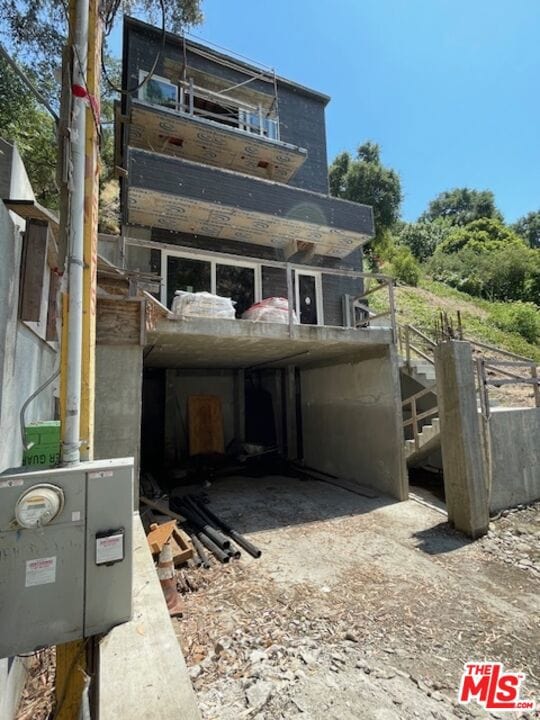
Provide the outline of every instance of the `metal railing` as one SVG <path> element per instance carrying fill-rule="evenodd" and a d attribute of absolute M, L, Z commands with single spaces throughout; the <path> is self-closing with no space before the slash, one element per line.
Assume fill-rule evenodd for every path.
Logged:
<path fill-rule="evenodd" d="M 224 92 L 217 92 L 195 84 L 191 79 L 173 84 L 177 91 L 175 100 L 168 98 L 166 102 L 160 103 L 147 94 L 144 101 L 159 107 L 164 106 L 181 114 L 200 118 L 235 128 L 249 134 L 254 134 L 274 140 L 279 140 L 279 119 L 274 111 L 267 110 L 262 104 L 255 105 L 243 101 Z"/>
<path fill-rule="evenodd" d="M 293 314 L 297 304 L 294 280 L 295 272 L 346 278 L 359 281 L 359 285 L 371 284 L 368 289 L 357 295 L 343 295 L 343 318 L 342 327 L 360 330 L 381 326 L 372 324 L 384 317 L 388 318 L 388 327 L 392 332 L 393 343 L 397 341 L 394 290 L 394 279 L 382 274 L 357 271 L 346 268 L 333 268 L 275 260 L 254 258 L 236 254 L 205 250 L 155 241 L 150 242 L 131 237 L 126 241 L 128 245 L 169 252 L 186 257 L 194 256 L 199 260 L 207 260 L 218 265 L 220 260 L 229 265 L 235 262 L 245 266 L 247 261 L 261 270 L 266 267 L 284 270 L 286 275 L 286 294 L 289 301 L 289 334 L 293 335 L 295 324 Z M 363 301 L 375 292 L 386 293 L 386 309 L 376 313 L 370 311 Z M 360 305 L 364 307 L 365 317 L 356 316 L 357 309 Z M 324 297 L 323 302 L 323 318 L 324 316 Z"/>
<path fill-rule="evenodd" d="M 482 412 L 488 419 L 491 413 L 489 390 L 489 386 L 498 387 L 513 385 L 532 386 L 534 398 L 535 407 L 540 408 L 540 381 L 536 362 L 529 360 L 495 360 L 480 356 L 475 359 L 476 364 L 477 378 L 478 383 L 477 388 L 479 395 Z M 531 377 L 525 377 L 500 367 L 524 368 Z M 503 374 L 503 378 L 494 376 Z"/>
<path fill-rule="evenodd" d="M 438 415 L 438 405 L 419 413 L 417 406 L 417 401 L 429 394 L 433 392 L 432 388 L 425 388 L 402 401 L 402 413 L 410 406 L 410 418 L 403 421 L 404 432 L 408 426 L 412 426 L 412 431 L 415 450 L 419 450 L 419 435 L 421 431 L 421 426 L 419 430 L 419 422 L 433 416 Z"/>
<path fill-rule="evenodd" d="M 433 350 L 437 343 L 419 329 L 410 324 L 400 325 L 398 327 L 398 350 L 401 356 L 405 358 L 406 365 L 410 370 L 412 357 L 419 357 L 434 366 Z"/>

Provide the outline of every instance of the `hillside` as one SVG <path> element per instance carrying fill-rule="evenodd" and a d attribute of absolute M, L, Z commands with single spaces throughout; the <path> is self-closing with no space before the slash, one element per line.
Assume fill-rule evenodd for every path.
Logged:
<path fill-rule="evenodd" d="M 412 324 L 432 336 L 440 311 L 444 311 L 451 317 L 455 317 L 458 310 L 460 311 L 465 336 L 471 339 L 488 343 L 535 360 L 540 363 L 540 347 L 527 341 L 517 333 L 503 331 L 495 326 L 491 317 L 494 305 L 488 301 L 479 299 L 423 276 L 417 288 L 401 284 L 396 287 L 396 298 L 397 316 L 399 324 Z M 373 297 L 375 299 L 379 293 L 375 293 Z M 377 298 L 377 304 L 382 301 Z"/>

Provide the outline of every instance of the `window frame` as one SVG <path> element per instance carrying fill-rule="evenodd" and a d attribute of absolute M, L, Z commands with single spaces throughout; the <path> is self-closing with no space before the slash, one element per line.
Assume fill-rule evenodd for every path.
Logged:
<path fill-rule="evenodd" d="M 299 268 L 294 268 L 294 289 L 295 309 L 299 324 L 301 324 L 300 309 L 299 283 L 298 278 L 301 275 L 309 276 L 315 278 L 315 294 L 317 306 L 317 326 L 321 326 L 324 325 L 324 309 L 323 302 L 322 279 L 322 271 L 306 270 Z"/>
<path fill-rule="evenodd" d="M 210 263 L 210 292 L 215 295 L 217 286 L 216 265 L 224 265 L 248 268 L 254 270 L 254 303 L 260 302 L 262 298 L 262 279 L 261 264 L 253 261 L 239 261 L 220 256 L 218 259 L 215 255 L 207 253 L 194 253 L 161 249 L 161 276 L 162 278 L 160 296 L 160 302 L 167 307 L 168 278 L 168 257 L 178 257 L 188 259 L 197 260 Z"/>
<path fill-rule="evenodd" d="M 166 78 L 155 73 L 153 73 L 149 81 L 156 80 L 164 83 L 175 89 L 175 105 L 174 109 L 178 111 L 179 105 L 179 89 L 177 85 Z M 170 109 L 168 105 L 160 105 L 152 102 L 144 96 L 148 83 L 146 83 L 139 88 L 137 94 L 137 98 L 155 107 L 162 107 Z M 139 84 L 141 84 L 150 73 L 144 70 L 139 70 Z"/>

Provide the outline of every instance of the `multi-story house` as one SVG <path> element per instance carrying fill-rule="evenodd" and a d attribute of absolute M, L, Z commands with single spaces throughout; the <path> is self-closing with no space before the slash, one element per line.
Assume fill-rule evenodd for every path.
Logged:
<path fill-rule="evenodd" d="M 165 458 L 170 466 L 180 463 L 188 454 L 186 405 L 189 394 L 209 393 L 221 397 L 225 447 L 234 439 L 276 446 L 282 454 L 321 470 L 376 486 L 398 497 L 404 497 L 400 395 L 392 311 L 373 324 L 366 295 L 377 290 L 391 295 L 391 284 L 362 272 L 362 248 L 374 235 L 372 208 L 329 196 L 325 112 L 329 97 L 237 57 L 127 18 L 124 27 L 123 64 L 123 95 L 116 122 L 117 163 L 121 180 L 122 235 L 116 262 L 129 272 L 144 273 L 149 291 L 170 311 L 176 291 L 208 292 L 233 299 L 237 319 L 193 318 L 179 319 L 162 309 L 162 319 L 152 323 L 145 337 L 141 450 L 143 466 Z M 286 324 L 242 320 L 242 314 L 253 304 L 270 297 L 288 297 L 291 310 Z"/>

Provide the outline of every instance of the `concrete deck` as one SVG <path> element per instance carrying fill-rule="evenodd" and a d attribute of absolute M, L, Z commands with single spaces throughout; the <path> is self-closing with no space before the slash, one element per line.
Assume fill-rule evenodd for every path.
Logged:
<path fill-rule="evenodd" d="M 299 367 L 307 367 L 328 363 L 361 360 L 379 356 L 392 341 L 392 332 L 390 328 L 378 328 L 354 329 L 330 326 L 295 325 L 290 337 L 288 324 L 267 323 L 244 320 L 229 320 L 206 318 L 190 318 L 186 319 L 169 319 L 160 321 L 154 330 L 147 333 L 147 350 L 145 354 L 145 365 L 150 367 L 229 368 L 246 368 L 270 364 L 274 367 L 282 367 L 293 364 Z"/>

